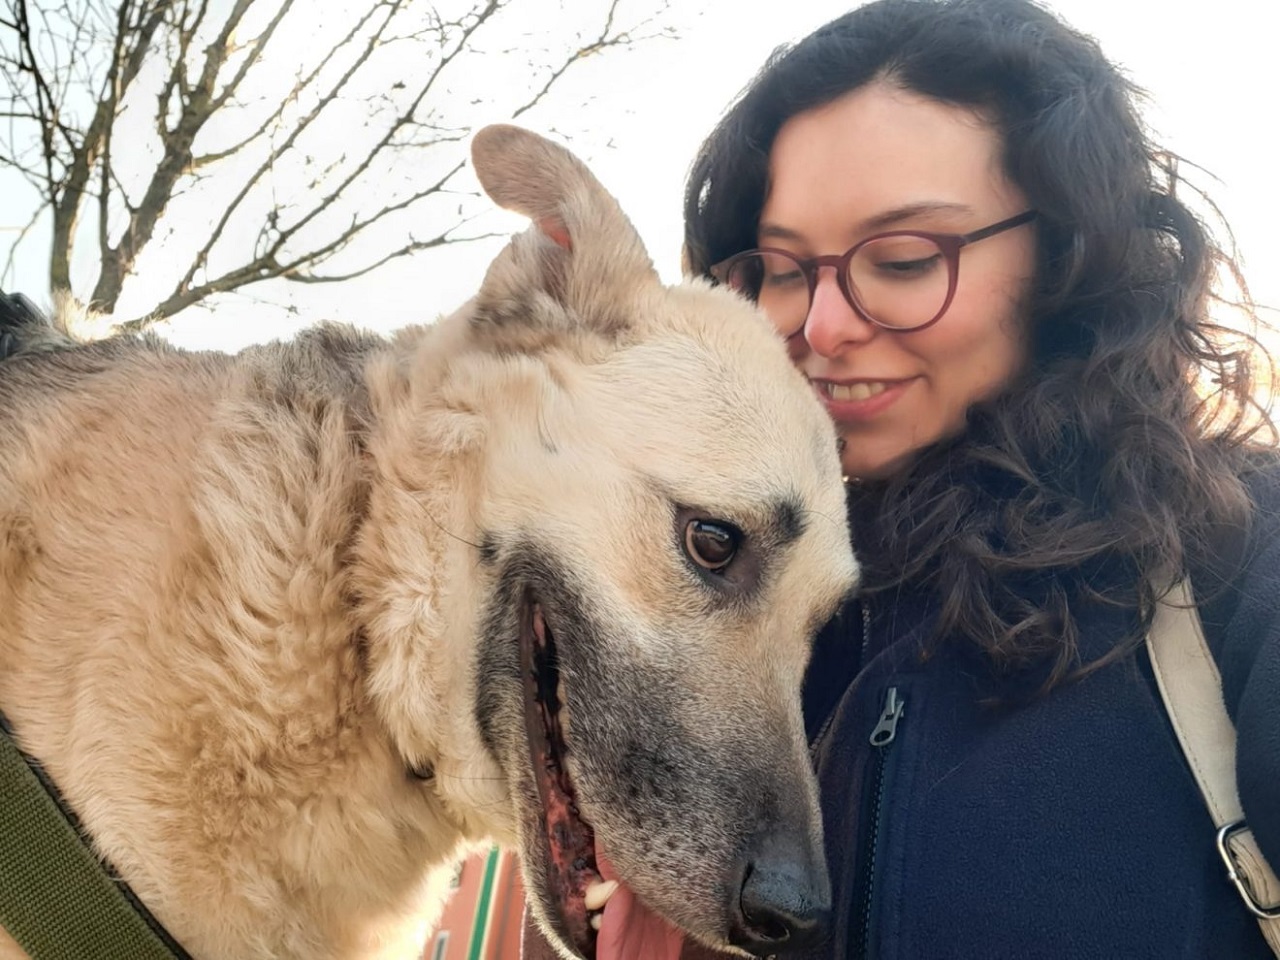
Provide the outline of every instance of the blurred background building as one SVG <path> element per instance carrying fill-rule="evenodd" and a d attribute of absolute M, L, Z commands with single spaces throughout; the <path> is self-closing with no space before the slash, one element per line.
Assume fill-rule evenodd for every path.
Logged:
<path fill-rule="evenodd" d="M 513 854 L 493 848 L 486 853 L 472 856 L 460 863 L 454 876 L 449 897 L 436 932 L 428 942 L 421 960 L 520 960 L 521 925 L 523 910 L 523 892 L 517 860 Z"/>

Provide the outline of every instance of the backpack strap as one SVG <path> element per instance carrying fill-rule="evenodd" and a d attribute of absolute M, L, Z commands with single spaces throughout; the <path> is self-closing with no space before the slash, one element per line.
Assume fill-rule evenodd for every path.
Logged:
<path fill-rule="evenodd" d="M 1184 578 L 1158 603 L 1147 638 L 1147 646 L 1157 682 L 1173 726 L 1217 830 L 1217 846 L 1229 877 L 1249 910 L 1259 921 L 1265 940 L 1280 958 L 1280 880 L 1265 861 L 1245 820 L 1236 785 L 1236 732 L 1223 702 L 1220 673 L 1207 644 L 1189 583 Z"/>

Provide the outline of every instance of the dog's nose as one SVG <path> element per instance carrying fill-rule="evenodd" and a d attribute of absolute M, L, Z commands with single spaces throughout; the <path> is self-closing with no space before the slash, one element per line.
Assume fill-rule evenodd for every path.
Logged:
<path fill-rule="evenodd" d="M 731 937 L 733 944 L 759 956 L 782 955 L 812 945 L 824 932 L 831 910 L 831 892 L 823 858 L 810 854 L 810 847 L 794 837 L 772 834 L 759 840 L 746 860 Z"/>

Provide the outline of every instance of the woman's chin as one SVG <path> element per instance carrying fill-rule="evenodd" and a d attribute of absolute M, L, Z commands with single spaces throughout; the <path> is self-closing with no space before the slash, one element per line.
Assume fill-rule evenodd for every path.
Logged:
<path fill-rule="evenodd" d="M 841 459 L 844 476 L 849 482 L 868 481 L 872 482 L 887 480 L 904 470 L 916 457 L 924 447 L 888 450 L 881 452 L 869 449 L 865 442 L 847 435 L 842 437 L 844 444 Z M 864 445 L 860 450 L 858 445 L 861 441 Z"/>

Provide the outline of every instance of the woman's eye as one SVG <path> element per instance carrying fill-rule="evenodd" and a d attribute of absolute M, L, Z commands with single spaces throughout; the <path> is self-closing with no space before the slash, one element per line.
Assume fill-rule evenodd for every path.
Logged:
<path fill-rule="evenodd" d="M 941 254 L 936 254 L 922 259 L 881 261 L 876 264 L 876 269 L 880 272 L 895 278 L 908 278 L 925 274 L 932 270 L 941 260 Z"/>
<path fill-rule="evenodd" d="M 929 238 L 907 234 L 871 240 L 861 247 L 850 263 L 850 280 L 856 288 L 865 282 L 911 280 L 929 275 L 945 263 L 945 256 L 938 244 Z"/>
<path fill-rule="evenodd" d="M 731 524 L 714 520 L 691 520 L 686 524 L 684 541 L 686 553 L 693 562 L 707 571 L 715 573 L 721 572 L 731 564 L 738 552 L 742 538 L 741 532 Z"/>
<path fill-rule="evenodd" d="M 783 287 L 793 285 L 804 282 L 804 278 L 802 272 L 798 269 L 789 271 L 767 274 L 764 278 L 764 285 L 767 287 Z"/>

